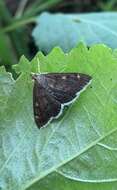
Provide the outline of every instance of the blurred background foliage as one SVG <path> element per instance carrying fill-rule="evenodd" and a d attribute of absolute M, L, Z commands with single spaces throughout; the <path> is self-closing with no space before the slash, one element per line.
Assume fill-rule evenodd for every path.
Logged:
<path fill-rule="evenodd" d="M 14 64 L 18 63 L 19 59 L 20 59 L 21 55 L 25 55 L 28 59 L 31 59 L 37 52 L 38 51 L 34 41 L 32 37 L 32 31 L 35 26 L 36 20 L 36 16 L 43 12 L 44 11 L 48 11 L 52 13 L 62 12 L 63 13 L 78 13 L 93 12 L 112 11 L 116 11 L 117 9 L 117 1 L 115 0 L 98 0 L 100 1 L 94 0 L 49 0 L 0 0 L 0 65 L 5 65 L 6 69 L 11 72 L 12 72 L 12 70 L 11 66 Z"/>

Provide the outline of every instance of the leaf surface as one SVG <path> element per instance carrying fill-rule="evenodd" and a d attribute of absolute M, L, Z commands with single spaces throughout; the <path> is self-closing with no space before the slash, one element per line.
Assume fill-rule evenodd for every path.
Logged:
<path fill-rule="evenodd" d="M 89 50 L 84 46 L 80 44 L 77 48 L 73 49 L 69 54 L 64 54 L 59 48 L 55 48 L 48 56 L 44 56 L 42 53 L 38 53 L 29 65 L 30 69 L 26 72 L 26 67 L 23 68 L 21 65 L 29 64 L 27 60 L 23 58 L 16 70 L 22 73 L 16 81 L 14 81 L 8 75 L 7 79 L 12 85 L 7 95 L 6 96 L 5 91 L 0 91 L 0 97 L 4 95 L 7 102 L 2 112 L 2 107 L 0 107 L 0 180 L 0 186 L 1 190 L 14 190 L 12 189 L 21 190 L 28 189 L 32 190 L 39 189 L 56 189 L 54 190 L 63 189 L 79 189 L 84 190 L 97 188 L 97 190 L 104 189 L 116 189 L 117 185 L 117 166 L 116 162 L 117 154 L 117 76 L 117 59 L 111 49 L 103 45 L 98 45 L 92 46 Z M 35 71 L 39 64 L 41 72 L 80 72 L 91 75 L 93 79 L 91 84 L 86 91 L 82 93 L 77 101 L 67 109 L 65 111 L 62 117 L 50 123 L 46 128 L 38 129 L 34 121 L 32 102 L 32 94 L 33 82 L 30 75 L 31 70 Z M 8 85 L 1 79 L 1 86 L 4 84 L 6 90 Z M 0 76 L 3 76 L 3 69 L 1 69 Z"/>
<path fill-rule="evenodd" d="M 32 35 L 33 35 L 36 44 L 39 49 L 40 50 L 46 53 L 50 52 L 53 47 L 57 46 L 61 47 L 64 51 L 65 52 L 69 52 L 72 48 L 76 46 L 78 42 L 84 42 L 87 46 L 91 46 L 92 44 L 101 43 L 108 45 L 113 48 L 117 48 L 117 13 L 115 12 L 109 12 L 103 13 L 98 13 L 76 14 L 58 14 L 42 13 L 37 19 L 37 25 L 33 31 Z"/>

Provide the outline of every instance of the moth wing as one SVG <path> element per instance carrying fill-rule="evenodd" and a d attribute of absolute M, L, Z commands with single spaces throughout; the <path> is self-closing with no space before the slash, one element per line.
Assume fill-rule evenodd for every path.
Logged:
<path fill-rule="evenodd" d="M 77 95 L 78 97 L 79 92 L 85 89 L 88 85 L 91 79 L 92 78 L 88 75 L 80 73 L 57 73 L 53 74 L 53 73 L 51 74 L 43 74 L 45 78 L 46 83 L 45 81 L 46 86 L 45 87 L 52 96 L 58 101 L 62 104 L 66 104 L 72 101 Z"/>
<path fill-rule="evenodd" d="M 61 110 L 61 106 L 60 102 L 59 102 L 50 95 L 52 94 L 50 94 L 35 80 L 34 84 L 33 93 L 33 103 L 34 115 L 35 121 L 38 127 L 40 128 L 48 123 L 52 118 L 57 116 L 57 114 L 58 116 Z"/>

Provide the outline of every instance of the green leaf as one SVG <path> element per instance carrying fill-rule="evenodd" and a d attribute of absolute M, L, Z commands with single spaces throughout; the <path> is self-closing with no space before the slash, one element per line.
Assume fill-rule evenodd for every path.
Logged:
<path fill-rule="evenodd" d="M 115 12 L 104 12 L 101 13 L 97 13 L 77 14 L 58 14 L 42 13 L 37 19 L 37 25 L 34 30 L 32 34 L 34 38 L 36 44 L 39 49 L 40 50 L 46 53 L 50 52 L 53 47 L 58 46 L 60 47 L 66 52 L 70 51 L 72 48 L 76 46 L 78 42 L 82 41 L 82 42 L 86 43 L 87 46 L 89 46 L 96 43 L 104 43 L 108 45 L 113 48 L 117 48 L 117 13 Z"/>
<path fill-rule="evenodd" d="M 103 45 L 98 45 L 92 46 L 89 50 L 81 44 L 76 48 L 74 49 L 68 54 L 64 54 L 59 48 L 55 48 L 48 56 L 44 56 L 41 52 L 30 64 L 33 69 L 39 64 L 41 72 L 82 72 L 90 75 L 93 77 L 93 81 L 86 91 L 82 93 L 77 101 L 67 109 L 61 117 L 52 122 L 46 127 L 39 130 L 34 122 L 32 102 L 32 94 L 33 82 L 29 73 L 19 65 L 19 68 L 22 68 L 21 75 L 17 80 L 12 82 L 12 86 L 6 97 L 5 90 L 1 93 L 0 90 L 0 97 L 4 95 L 7 102 L 3 111 L 0 105 L 0 180 L 0 189 L 5 190 L 9 189 L 10 190 L 16 189 L 17 190 L 25 189 L 34 190 L 40 189 L 51 190 L 66 189 L 97 190 L 104 189 L 108 190 L 112 189 L 116 190 L 117 186 L 117 166 L 116 162 L 117 154 L 117 85 L 117 59 L 114 52 L 109 48 Z M 2 78 L 0 81 L 0 86 L 4 85 L 4 89 L 7 89 L 7 85 Z M 1 68 L 0 77 L 7 74 Z M 29 64 L 26 59 L 22 64 Z M 8 74 L 7 81 L 12 81 Z"/>
<path fill-rule="evenodd" d="M 14 55 L 12 47 L 9 39 L 7 35 L 1 32 L 0 33 L 0 65 L 12 65 L 16 60 L 15 55 Z"/>
<path fill-rule="evenodd" d="M 12 66 L 16 73 L 26 72 L 30 73 L 28 72 L 31 72 L 30 67 L 30 63 L 27 58 L 23 55 L 22 57 L 21 55 L 21 57 L 18 64 L 16 65 L 14 65 Z"/>
<path fill-rule="evenodd" d="M 9 97 L 13 87 L 14 83 L 14 81 L 12 77 L 11 78 L 11 74 L 6 72 L 4 67 L 2 65 L 0 68 L 0 109 L 1 107 L 0 112 L 0 116 L 2 113 L 2 111 L 3 113 L 7 105 L 7 101 Z"/>
<path fill-rule="evenodd" d="M 31 62 L 28 61 L 28 60 L 24 55 L 22 56 L 21 57 L 18 64 L 16 65 L 14 65 L 12 66 L 15 71 L 15 72 L 19 74 L 20 73 L 28 73 L 28 74 L 32 72 L 37 73 L 40 71 L 39 68 L 40 70 L 39 66 L 40 68 L 40 63 L 39 56 L 41 56 L 42 55 L 43 56 L 40 51 L 38 54 L 37 52 L 37 55 L 33 58 Z"/>

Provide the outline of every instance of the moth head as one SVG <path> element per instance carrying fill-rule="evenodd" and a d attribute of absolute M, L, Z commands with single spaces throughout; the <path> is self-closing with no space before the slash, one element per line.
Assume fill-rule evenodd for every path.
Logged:
<path fill-rule="evenodd" d="M 37 79 L 38 81 L 39 75 L 40 74 L 37 74 L 31 73 L 31 75 L 32 79 L 36 81 Z"/>

